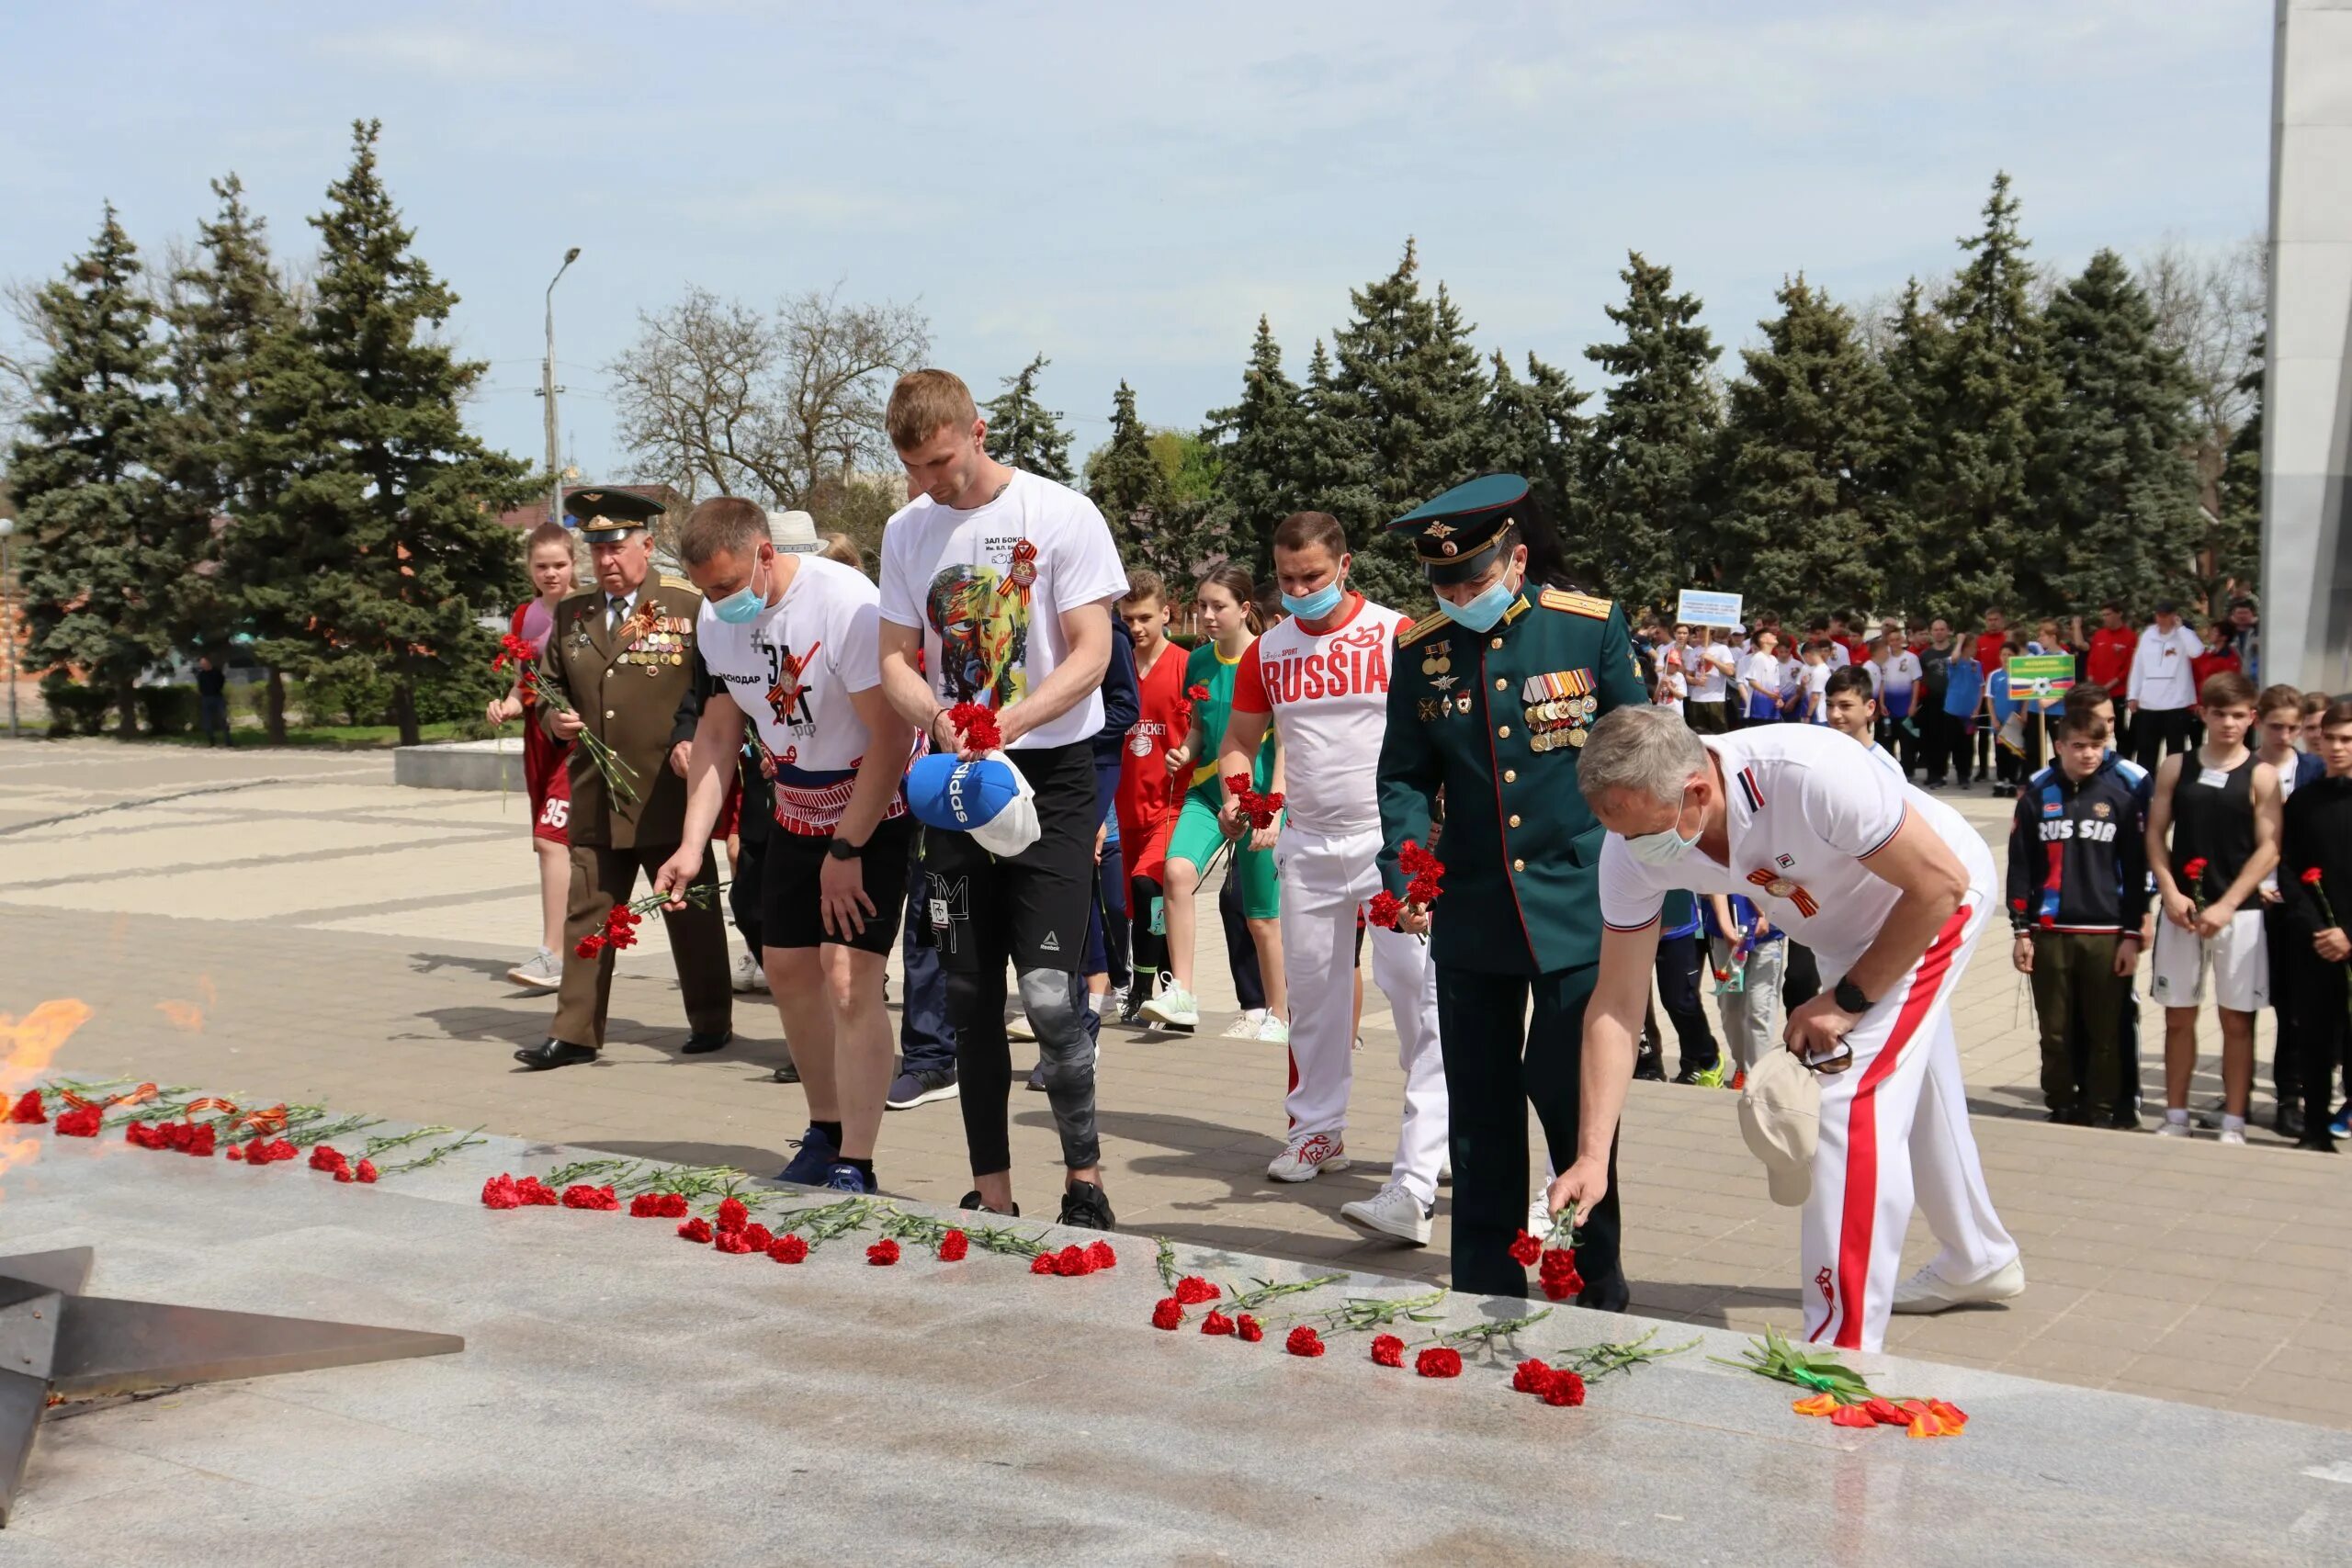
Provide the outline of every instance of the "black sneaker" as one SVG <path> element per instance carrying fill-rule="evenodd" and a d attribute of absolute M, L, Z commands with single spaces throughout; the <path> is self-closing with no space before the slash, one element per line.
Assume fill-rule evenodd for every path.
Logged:
<path fill-rule="evenodd" d="M 959 1093 L 956 1070 L 951 1067 L 938 1070 L 900 1072 L 894 1079 L 886 1096 L 886 1109 L 892 1111 L 908 1110 L 945 1099 L 954 1098 Z"/>
<path fill-rule="evenodd" d="M 1698 1066 L 1687 1064 L 1681 1066 L 1671 1080 L 1675 1084 L 1686 1086 L 1699 1084 L 1702 1075 L 1719 1072 L 1720 1063 L 1713 1062 Z"/>
<path fill-rule="evenodd" d="M 1143 993 L 1136 987 L 1131 987 L 1121 1002 L 1117 1013 L 1117 1022 L 1122 1026 L 1149 1028 L 1151 1023 L 1141 1016 L 1141 1008 L 1149 998 L 1148 993 Z"/>
<path fill-rule="evenodd" d="M 1001 1212 L 989 1209 L 983 1202 L 979 1192 L 975 1189 L 964 1196 L 957 1206 L 962 1211 L 999 1215 L 1009 1218 L 1020 1218 L 1020 1211 L 1016 1201 L 1008 1212 Z"/>
<path fill-rule="evenodd" d="M 1637 1058 L 1633 1076 L 1636 1080 L 1664 1082 L 1667 1078 L 1661 1059 L 1655 1052 L 1642 1051 L 1637 1054 Z"/>
<path fill-rule="evenodd" d="M 770 1081 L 786 1084 L 797 1084 L 802 1081 L 797 1067 L 788 1054 L 785 1060 L 774 1069 Z"/>
<path fill-rule="evenodd" d="M 2108 1112 L 2101 1124 L 2110 1130 L 2139 1131 L 2141 1126 L 2140 1113 L 2136 1106 L 2126 1104 L 2114 1107 Z"/>
<path fill-rule="evenodd" d="M 1062 1226 L 1107 1232 L 1115 1229 L 1115 1219 L 1102 1188 L 1092 1182 L 1074 1180 L 1068 1183 L 1062 1201 L 1058 1222 Z"/>

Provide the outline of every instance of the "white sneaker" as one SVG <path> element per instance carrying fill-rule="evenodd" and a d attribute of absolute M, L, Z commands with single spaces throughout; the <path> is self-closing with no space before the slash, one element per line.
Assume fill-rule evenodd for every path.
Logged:
<path fill-rule="evenodd" d="M 1288 1046 L 1290 1039 L 1290 1028 L 1286 1021 L 1269 1013 L 1262 1021 L 1255 1036 L 1258 1041 Z"/>
<path fill-rule="evenodd" d="M 1361 1053 L 1363 1049 L 1363 1041 L 1360 1033 L 1353 1038 L 1351 1048 L 1352 1053 Z"/>
<path fill-rule="evenodd" d="M 1430 1238 L 1433 1206 L 1424 1206 L 1404 1186 L 1393 1182 L 1383 1186 L 1373 1197 L 1342 1204 L 1340 1215 L 1352 1224 L 1418 1246 L 1425 1246 Z"/>
<path fill-rule="evenodd" d="M 2156 1136 L 2186 1139 L 2193 1136 L 2192 1128 L 2187 1121 L 2177 1122 L 2167 1118 L 2157 1126 Z"/>
<path fill-rule="evenodd" d="M 1250 1009 L 1238 1015 L 1235 1021 L 1223 1033 L 1223 1037 L 1247 1040 L 1258 1038 L 1267 1015 L 1265 1009 Z"/>
<path fill-rule="evenodd" d="M 740 954 L 731 976 L 731 988 L 738 993 L 765 991 L 769 988 L 763 964 L 747 952 Z"/>
<path fill-rule="evenodd" d="M 510 982 L 526 989 L 541 992 L 554 991 L 560 987 L 562 963 L 551 950 L 541 947 L 531 958 L 507 971 L 506 976 Z"/>
<path fill-rule="evenodd" d="M 1957 1305 L 2002 1301 L 2022 1294 L 2026 1282 L 2021 1258 L 2016 1258 L 1977 1281 L 1956 1284 L 1942 1278 L 1930 1264 L 1920 1269 L 1895 1289 L 1891 1310 L 1897 1314 L 1922 1314 L 1939 1313 Z"/>
<path fill-rule="evenodd" d="M 2219 1134 L 2218 1141 L 2222 1145 L 2245 1146 L 2247 1141 L 2243 1127 L 2223 1126 Z"/>
<path fill-rule="evenodd" d="M 1292 1136 L 1284 1149 L 1267 1168 L 1267 1175 L 1273 1179 L 1288 1182 L 1306 1182 L 1326 1169 L 1336 1173 L 1349 1168 L 1351 1163 L 1344 1155 L 1344 1144 L 1320 1133 Z"/>
<path fill-rule="evenodd" d="M 1193 993 L 1177 984 L 1171 976 L 1163 976 L 1163 989 L 1144 1003 L 1139 1010 L 1140 1017 L 1155 1022 L 1173 1026 L 1197 1028 L 1199 1021 L 1198 1001 Z"/>
<path fill-rule="evenodd" d="M 1018 1014 L 1007 1019 L 1005 1028 L 1008 1040 L 1027 1042 L 1035 1040 L 1035 1035 L 1024 1014 Z"/>

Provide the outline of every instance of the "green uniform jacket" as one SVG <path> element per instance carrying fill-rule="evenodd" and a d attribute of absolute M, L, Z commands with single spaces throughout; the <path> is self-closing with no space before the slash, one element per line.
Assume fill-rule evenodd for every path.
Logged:
<path fill-rule="evenodd" d="M 573 745 L 569 759 L 571 802 L 566 832 L 571 844 L 622 849 L 678 843 L 683 832 L 684 782 L 668 765 L 669 753 L 677 741 L 692 739 L 708 686 L 696 659 L 695 629 L 703 597 L 682 579 L 649 575 L 639 592 L 635 618 L 617 639 L 606 626 L 606 597 L 601 588 L 563 599 L 540 659 L 540 680 L 577 710 L 588 732 L 604 740 L 634 773 L 635 801 L 613 797 L 584 746 Z M 543 704 L 539 720 L 552 737 L 557 709 Z"/>
<path fill-rule="evenodd" d="M 1599 716 L 1621 705 L 1646 704 L 1623 613 L 1612 602 L 1554 588 L 1521 595 L 1490 632 L 1476 635 L 1441 613 L 1412 626 L 1398 640 L 1389 689 L 1386 728 L 1377 772 L 1384 843 L 1379 861 L 1385 888 L 1402 897 L 1408 882 L 1396 865 L 1400 845 L 1408 839 L 1427 844 L 1436 794 L 1445 791 L 1442 893 L 1432 907 L 1432 958 L 1441 964 L 1487 973 L 1542 974 L 1598 962 L 1600 926 L 1596 875 L 1603 831 L 1577 790 L 1577 770 L 1583 735 Z"/>

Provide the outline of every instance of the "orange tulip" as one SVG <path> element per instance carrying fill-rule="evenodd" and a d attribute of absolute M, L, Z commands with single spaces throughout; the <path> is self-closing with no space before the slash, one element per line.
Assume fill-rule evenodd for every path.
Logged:
<path fill-rule="evenodd" d="M 1832 1416 L 1840 1406 L 1836 1397 L 1825 1392 L 1794 1402 L 1791 1407 L 1796 1414 L 1811 1416 Z"/>
<path fill-rule="evenodd" d="M 1862 1405 L 1842 1405 L 1833 1412 L 1831 1417 L 1834 1425 L 1843 1427 L 1857 1428 L 1874 1428 L 1879 1423 Z"/>

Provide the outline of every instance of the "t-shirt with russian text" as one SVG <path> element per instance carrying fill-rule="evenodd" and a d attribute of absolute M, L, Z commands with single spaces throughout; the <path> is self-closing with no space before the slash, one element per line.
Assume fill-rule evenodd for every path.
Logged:
<path fill-rule="evenodd" d="M 1410 617 L 1351 593 L 1351 605 L 1326 631 L 1310 633 L 1295 615 L 1261 635 L 1237 671 L 1233 711 L 1270 715 L 1285 757 L 1285 809 L 1293 826 L 1334 835 L 1376 830 L 1380 825 L 1374 780 L 1386 718 L 1386 698 L 1395 637 L 1412 625 Z"/>
<path fill-rule="evenodd" d="M 1049 677 L 1069 651 L 1059 617 L 1072 609 L 1117 598 L 1126 591 L 1126 577 L 1107 525 L 1091 501 L 1066 486 L 1016 469 L 1003 492 L 978 508 L 958 512 L 922 495 L 892 517 L 885 531 L 880 574 L 880 616 L 895 625 L 922 630 L 930 684 L 944 705 L 974 700 L 1001 709 L 1023 698 Z M 1046 749 L 1091 739 L 1105 724 L 1102 696 L 1096 690 L 1054 719 L 1022 735 L 1011 749 Z"/>
<path fill-rule="evenodd" d="M 695 626 L 698 652 L 713 681 L 753 723 L 774 771 L 775 820 L 786 831 L 818 836 L 831 833 L 849 802 L 856 770 L 873 739 L 850 694 L 879 686 L 877 594 L 863 573 L 821 557 L 803 556 L 779 602 L 741 626 L 720 621 L 705 602 Z M 885 817 L 904 813 L 903 796 L 894 796 Z M 903 739 L 910 753 L 917 742 L 910 731 Z"/>

